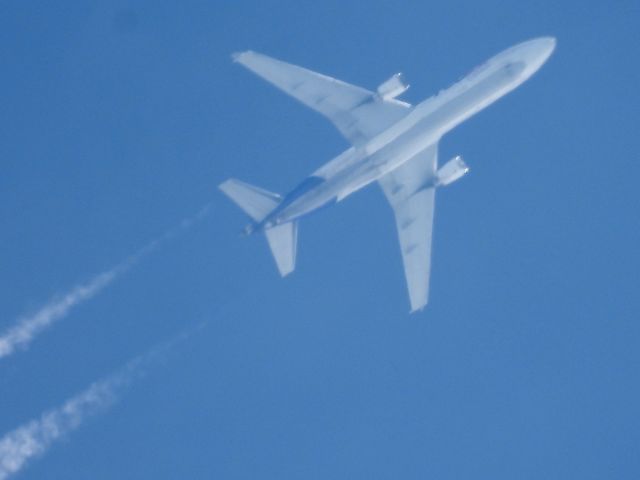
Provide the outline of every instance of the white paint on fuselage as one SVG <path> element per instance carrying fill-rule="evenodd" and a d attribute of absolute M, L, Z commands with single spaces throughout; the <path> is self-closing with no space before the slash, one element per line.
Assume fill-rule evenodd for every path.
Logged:
<path fill-rule="evenodd" d="M 334 200 L 340 200 L 364 187 L 397 168 L 422 151 L 440 140 L 442 136 L 459 124 L 517 87 L 538 70 L 551 54 L 555 46 L 555 38 L 540 38 L 519 44 L 500 53 L 472 71 L 469 75 L 447 89 L 413 107 L 405 117 L 360 147 L 352 147 L 320 168 L 312 175 L 326 179 L 322 183 L 294 198 L 289 197 L 285 207 L 276 211 L 267 221 L 270 225 L 292 221 Z"/>

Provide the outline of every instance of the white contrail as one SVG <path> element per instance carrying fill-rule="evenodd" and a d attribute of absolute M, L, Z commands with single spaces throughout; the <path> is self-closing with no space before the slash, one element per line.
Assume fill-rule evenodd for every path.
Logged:
<path fill-rule="evenodd" d="M 0 338 L 0 359 L 13 353 L 19 348 L 25 348 L 37 334 L 58 320 L 67 315 L 72 308 L 82 302 L 91 298 L 107 286 L 121 273 L 129 267 L 126 263 L 96 276 L 88 282 L 77 286 L 60 298 L 54 298 L 33 314 L 19 318 L 14 326 L 10 327 Z"/>
<path fill-rule="evenodd" d="M 115 401 L 118 390 L 129 382 L 131 373 L 126 372 L 92 384 L 89 388 L 72 398 L 56 409 L 46 412 L 38 419 L 33 420 L 4 435 L 0 441 L 0 480 L 4 480 L 21 469 L 31 458 L 44 453 L 54 441 L 79 427 L 85 418 L 106 408 Z"/>
<path fill-rule="evenodd" d="M 55 441 L 62 438 L 76 429 L 89 417 L 104 411 L 114 403 L 123 389 L 145 373 L 146 368 L 177 343 L 186 339 L 197 330 L 203 328 L 206 324 L 202 323 L 193 329 L 176 337 L 171 341 L 157 347 L 145 354 L 135 358 L 114 374 L 92 384 L 85 390 L 68 400 L 61 406 L 43 413 L 38 419 L 31 420 L 0 438 L 0 480 L 5 480 L 26 466 L 27 462 L 47 451 Z"/>
<path fill-rule="evenodd" d="M 178 235 L 190 227 L 197 221 L 201 219 L 209 212 L 210 203 L 194 215 L 185 219 L 177 226 L 169 230 L 156 239 L 150 242 L 125 260 L 111 269 L 101 273 L 84 283 L 76 286 L 62 296 L 56 296 L 34 313 L 20 318 L 6 331 L 0 337 L 0 359 L 10 355 L 20 348 L 26 348 L 37 335 L 55 322 L 65 317 L 74 307 L 91 298 L 100 292 L 117 278 L 128 270 L 142 258 L 156 249 L 162 244 Z"/>

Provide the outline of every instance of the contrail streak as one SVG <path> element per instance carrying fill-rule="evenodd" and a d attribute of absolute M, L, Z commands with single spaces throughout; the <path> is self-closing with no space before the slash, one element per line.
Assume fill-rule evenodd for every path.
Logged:
<path fill-rule="evenodd" d="M 211 205 L 207 204 L 194 215 L 185 219 L 177 225 L 146 245 L 114 267 L 95 276 L 87 282 L 76 286 L 61 296 L 57 296 L 52 299 L 34 313 L 19 318 L 12 327 L 11 327 L 0 336 L 0 359 L 13 354 L 16 350 L 26 348 L 37 335 L 57 321 L 67 316 L 74 307 L 92 298 L 133 266 L 144 257 L 155 250 L 164 243 L 172 239 L 189 228 L 208 213 Z"/>
<path fill-rule="evenodd" d="M 124 388 L 143 375 L 148 367 L 177 343 L 186 339 L 195 331 L 200 329 L 206 325 L 202 323 L 194 329 L 178 336 L 171 341 L 133 359 L 114 374 L 92 384 L 85 390 L 73 397 L 57 408 L 47 411 L 40 416 L 5 434 L 0 440 L 0 480 L 5 480 L 22 469 L 30 460 L 47 452 L 54 442 L 64 437 L 81 426 L 83 422 L 92 416 L 105 411 L 117 401 Z"/>
<path fill-rule="evenodd" d="M 118 391 L 130 382 L 131 373 L 126 372 L 93 384 L 89 388 L 72 398 L 56 409 L 43 413 L 40 418 L 31 421 L 4 435 L 0 441 L 0 480 L 4 480 L 21 469 L 33 457 L 43 454 L 51 445 L 54 441 L 79 427 L 86 418 L 105 409 L 115 401 Z"/>

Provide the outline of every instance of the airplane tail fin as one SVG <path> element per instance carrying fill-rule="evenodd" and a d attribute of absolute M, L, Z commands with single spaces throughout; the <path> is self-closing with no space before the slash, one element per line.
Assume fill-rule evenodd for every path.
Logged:
<path fill-rule="evenodd" d="M 284 277 L 293 271 L 295 267 L 297 244 L 297 221 L 293 221 L 275 226 L 265 230 L 266 237 L 273 256 L 276 262 L 280 274 Z"/>
<path fill-rule="evenodd" d="M 256 225 L 266 218 L 282 201 L 282 196 L 234 179 L 230 179 L 219 185 L 220 190 L 253 219 L 256 224 L 248 226 L 245 232 L 252 233 Z M 274 226 L 264 230 L 270 249 L 282 277 L 286 276 L 294 270 L 295 266 L 297 243 L 297 222 L 295 221 Z"/>
<path fill-rule="evenodd" d="M 235 179 L 230 179 L 219 185 L 220 190 L 233 201 L 256 222 L 262 221 L 282 200 L 281 196 L 263 189 L 248 184 Z"/>

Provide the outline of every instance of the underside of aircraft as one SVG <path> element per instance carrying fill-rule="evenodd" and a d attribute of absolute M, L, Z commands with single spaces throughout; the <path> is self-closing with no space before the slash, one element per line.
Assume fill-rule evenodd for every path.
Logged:
<path fill-rule="evenodd" d="M 372 91 L 251 51 L 235 54 L 234 60 L 307 106 L 328 118 L 352 146 L 314 172 L 288 194 L 283 196 L 234 179 L 223 182 L 219 188 L 249 215 L 253 222 L 245 228 L 245 233 L 264 232 L 281 276 L 286 276 L 295 269 L 298 221 L 303 216 L 331 202 L 339 201 L 376 180 L 394 211 L 412 312 L 424 308 L 428 301 L 435 191 L 437 187 L 447 185 L 463 176 L 469 169 L 461 157 L 457 155 L 438 169 L 438 141 L 447 131 L 518 86 L 544 63 L 555 47 L 555 39 L 546 37 L 522 43 L 500 53 L 453 86 L 415 106 L 396 99 L 409 88 L 400 74 L 396 74 Z"/>

